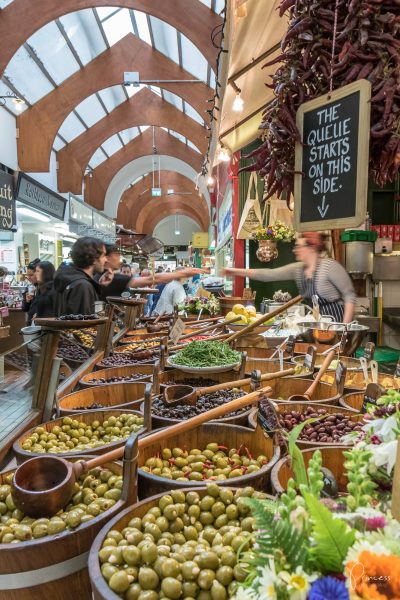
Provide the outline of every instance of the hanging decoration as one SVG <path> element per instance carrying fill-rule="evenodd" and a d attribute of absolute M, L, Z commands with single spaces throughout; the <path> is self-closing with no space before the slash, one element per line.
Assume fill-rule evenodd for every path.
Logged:
<path fill-rule="evenodd" d="M 256 253 L 258 259 L 262 262 L 270 262 L 278 257 L 278 253 L 277 242 L 292 242 L 295 238 L 295 231 L 290 227 L 278 220 L 273 225 L 269 225 L 265 227 L 259 227 L 253 236 L 259 243 L 259 247 Z"/>
<path fill-rule="evenodd" d="M 296 124 L 296 111 L 302 103 L 352 82 L 364 78 L 370 81 L 372 86 L 371 114 L 370 173 L 375 183 L 382 186 L 394 180 L 400 168 L 400 51 L 398 5 L 397 0 L 336 0 L 321 2 L 313 0 L 282 0 L 279 10 L 281 18 L 289 11 L 289 28 L 281 44 L 282 53 L 263 67 L 280 63 L 270 83 L 265 84 L 274 91 L 274 97 L 265 110 L 260 128 L 263 132 L 263 144 L 247 157 L 254 157 L 254 164 L 242 170 L 257 170 L 266 180 L 267 198 L 284 195 L 288 204 L 293 193 L 295 142 L 301 140 Z"/>

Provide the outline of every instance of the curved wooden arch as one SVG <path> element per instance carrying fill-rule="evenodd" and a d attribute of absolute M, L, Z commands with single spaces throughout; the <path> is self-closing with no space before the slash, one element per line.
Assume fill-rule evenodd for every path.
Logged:
<path fill-rule="evenodd" d="M 144 208 L 142 210 L 135 223 L 137 231 L 153 232 L 156 224 L 166 217 L 177 214 L 184 214 L 189 217 L 194 219 L 202 228 L 202 230 L 208 230 L 208 222 L 201 213 L 193 208 L 190 199 L 177 199 L 175 200 L 168 200 L 165 206 L 161 206 L 156 209 L 154 205 L 148 205 Z"/>
<path fill-rule="evenodd" d="M 91 176 L 87 175 L 84 178 L 84 193 L 85 201 L 100 210 L 104 209 L 104 202 L 107 189 L 116 173 L 124 166 L 135 159 L 149 154 L 152 147 L 152 132 L 150 127 L 93 170 Z M 200 171 L 202 164 L 202 156 L 173 136 L 160 128 L 157 128 L 155 133 L 157 150 L 160 155 L 166 155 L 173 156 L 191 165 L 195 171 Z"/>
<path fill-rule="evenodd" d="M 64 0 L 60 1 L 50 0 L 15 0 L 1 11 L 0 28 L 0 73 L 2 74 L 13 56 L 24 42 L 39 29 L 48 23 L 68 13 L 101 6 L 111 6 L 129 8 L 141 11 L 154 16 L 170 24 L 187 37 L 198 47 L 210 64 L 214 66 L 218 50 L 210 42 L 210 37 L 213 29 L 222 24 L 222 19 L 198 0 L 190 0 L 190 10 L 188 10 L 187 0 L 163 0 L 155 2 L 154 0 Z"/>
<path fill-rule="evenodd" d="M 89 129 L 76 138 L 69 144 L 57 153 L 57 159 L 59 164 L 58 173 L 58 191 L 63 192 L 69 192 L 80 194 L 85 170 L 90 158 L 98 147 L 108 138 L 124 129 L 142 125 L 145 118 L 147 124 L 160 127 L 165 126 L 171 126 L 176 131 L 192 141 L 204 153 L 206 149 L 206 143 L 205 128 L 173 106 L 146 88 L 120 105 L 111 113 L 99 121 Z"/>
<path fill-rule="evenodd" d="M 171 171 L 161 171 L 160 181 L 161 180 L 162 197 L 152 199 L 150 191 L 152 186 L 152 175 L 148 175 L 124 192 L 120 202 L 117 216 L 117 220 L 126 223 L 129 218 L 132 227 L 138 226 L 137 221 L 142 213 L 150 204 L 152 210 L 158 211 L 165 206 L 172 207 L 171 201 L 181 200 L 186 202 L 200 218 L 208 222 L 209 218 L 209 213 L 207 203 L 203 196 L 199 196 L 198 192 L 193 181 L 179 173 Z M 176 192 L 183 192 L 184 195 L 177 194 L 167 195 L 167 190 L 172 188 Z"/>
<path fill-rule="evenodd" d="M 27 172 L 48 172 L 51 152 L 56 134 L 69 114 L 84 100 L 99 90 L 123 83 L 123 71 L 135 71 L 139 69 L 142 78 L 150 80 L 159 79 L 193 79 L 192 75 L 182 69 L 174 62 L 132 34 L 128 34 L 113 46 L 101 54 L 36 103 L 17 118 L 17 126 L 19 130 L 18 147 L 18 159 L 20 169 Z M 205 83 L 191 84 L 161 84 L 162 87 L 178 95 L 202 115 L 207 108 L 206 102 L 212 95 L 212 90 Z"/>

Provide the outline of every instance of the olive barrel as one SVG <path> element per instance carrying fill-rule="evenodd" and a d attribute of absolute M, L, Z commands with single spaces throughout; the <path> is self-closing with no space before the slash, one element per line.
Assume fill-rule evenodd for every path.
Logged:
<path fill-rule="evenodd" d="M 146 430 L 146 423 L 150 423 L 149 410 L 144 415 L 138 411 L 126 410 L 101 410 L 97 411 L 87 411 L 76 414 L 73 418 L 78 421 L 90 426 L 95 420 L 102 424 L 111 417 L 118 419 L 121 415 L 126 414 L 133 416 L 138 416 L 145 419 L 143 425 L 138 431 L 138 435 L 143 434 Z M 111 450 L 118 448 L 126 443 L 127 437 L 115 441 L 109 442 L 97 447 L 88 447 L 83 450 L 66 452 L 57 452 L 57 455 L 65 458 L 72 458 L 83 453 L 89 453 L 93 455 L 103 454 Z M 32 435 L 37 426 L 25 432 L 22 436 L 15 441 L 13 445 L 13 450 L 16 456 L 17 463 L 20 464 L 33 457 L 43 455 L 43 453 L 36 453 L 24 449 L 23 445 L 28 438 Z M 51 433 L 55 427 L 61 427 L 63 424 L 63 419 L 68 417 L 64 417 L 44 423 L 40 425 L 47 433 Z"/>
<path fill-rule="evenodd" d="M 116 593 L 110 588 L 102 574 L 100 567 L 99 554 L 103 544 L 111 530 L 121 532 L 127 527 L 132 518 L 143 518 L 149 510 L 158 508 L 160 500 L 164 494 L 159 494 L 140 502 L 126 509 L 107 523 L 99 533 L 94 541 L 90 551 L 89 560 L 89 570 L 94 599 L 97 600 L 119 600 L 122 596 Z M 203 483 L 203 486 L 195 489 L 201 498 L 205 497 L 209 493 Z M 192 492 L 194 488 L 183 488 L 181 491 L 185 493 Z M 239 493 L 232 485 L 230 488 L 235 495 Z M 180 594 L 179 595 L 173 594 L 173 598 L 184 597 Z M 227 598 L 226 590 L 221 598 Z M 212 575 L 213 571 L 209 569 L 208 574 Z M 206 596 L 211 598 L 211 594 Z M 266 496 L 271 500 L 273 498 Z"/>
<path fill-rule="evenodd" d="M 74 415 L 85 410 L 91 410 L 85 407 L 96 406 L 93 410 L 106 409 L 119 409 L 138 410 L 146 394 L 151 395 L 152 388 L 151 383 L 141 382 L 126 382 L 92 387 L 69 394 L 58 401 L 57 408 L 59 416 Z"/>
<path fill-rule="evenodd" d="M 147 380 L 147 381 L 152 379 L 154 371 L 154 365 L 150 365 L 136 365 L 110 368 L 94 371 L 83 376 L 79 382 L 80 388 L 85 388 L 102 385 L 110 385 L 118 382 L 107 381 L 115 378 L 138 377 L 137 381 Z M 106 380 L 104 384 L 102 380 Z"/>
<path fill-rule="evenodd" d="M 234 425 L 247 426 L 249 417 L 253 407 L 249 407 L 249 408 L 241 410 L 240 414 L 223 417 L 215 421 L 210 421 L 214 423 Z M 182 419 L 176 419 L 158 415 L 154 413 L 154 409 L 152 407 L 152 429 L 157 429 L 170 426 L 179 422 Z M 247 384 L 240 387 L 241 390 L 246 393 L 253 391 L 251 385 Z M 140 409 L 142 412 L 144 409 L 144 404 L 141 404 Z M 231 388 L 235 387 L 234 382 Z M 206 390 L 203 394 L 207 394 Z"/>
<path fill-rule="evenodd" d="M 366 388 L 366 382 L 362 371 L 351 371 L 346 373 L 345 385 L 345 389 L 351 391 L 362 390 Z M 386 389 L 400 389 L 400 379 L 388 374 L 379 373 L 377 382 Z M 334 373 L 328 373 L 323 374 L 322 381 L 324 382 L 331 383 L 334 377 Z M 371 373 L 369 373 L 368 383 L 372 383 Z"/>
<path fill-rule="evenodd" d="M 358 391 L 356 392 L 352 392 L 343 396 L 339 401 L 340 406 L 344 408 L 352 411 L 357 413 L 361 412 L 365 394 L 365 391 Z"/>
<path fill-rule="evenodd" d="M 266 381 L 265 385 L 271 386 L 272 390 L 269 395 L 270 399 L 277 402 L 287 401 L 291 395 L 303 394 L 309 387 L 311 383 L 309 379 L 289 377 L 288 378 L 274 379 L 275 380 Z M 341 395 L 337 389 L 336 384 L 332 385 L 326 384 L 328 383 L 319 382 L 313 396 L 309 402 L 311 403 L 316 402 L 326 404 L 337 405 Z"/>
<path fill-rule="evenodd" d="M 313 403 L 312 406 L 313 411 L 323 410 L 324 414 L 331 415 L 339 413 L 348 417 L 352 421 L 358 423 L 362 423 L 363 419 L 363 415 L 357 415 L 352 411 L 340 406 L 332 406 L 325 404 Z M 304 413 L 311 405 L 307 402 L 283 402 L 276 405 L 277 414 L 281 415 L 288 412 L 294 411 Z M 296 442 L 297 446 L 305 449 L 309 448 L 339 446 L 341 448 L 345 447 L 344 444 L 336 442 L 326 442 L 307 440 L 298 438 Z M 323 426 L 325 420 L 321 418 L 320 425 Z"/>
<path fill-rule="evenodd" d="M 238 487 L 252 486 L 261 491 L 268 491 L 270 480 L 270 471 L 280 455 L 280 450 L 273 439 L 265 436 L 258 426 L 255 431 L 245 427 L 219 424 L 215 423 L 206 423 L 193 430 L 168 438 L 167 447 L 172 448 L 196 449 L 203 450 L 210 443 L 217 442 L 219 446 L 229 449 L 235 448 L 246 448 L 255 459 L 262 454 L 269 461 L 254 472 L 225 480 L 218 480 L 218 485 L 225 486 L 231 485 Z M 146 460 L 158 455 L 166 445 L 152 444 L 142 450 L 139 457 L 138 467 L 138 493 L 140 499 L 159 493 L 164 493 L 171 489 L 181 489 L 189 486 L 195 488 L 204 485 L 204 481 L 179 481 L 163 477 L 147 472 L 140 468 L 145 465 Z"/>
<path fill-rule="evenodd" d="M 121 498 L 109 509 L 72 530 L 68 529 L 56 534 L 19 543 L 0 543 L 0 600 L 79 600 L 91 600 L 92 595 L 88 571 L 88 556 L 93 540 L 101 529 L 112 517 L 131 504 L 136 501 L 136 489 L 134 476 L 137 451 L 137 443 L 130 440 L 126 447 L 123 466 L 124 482 Z M 121 463 L 111 462 L 104 464 L 102 468 L 107 468 L 117 475 L 122 473 Z M 0 473 L 0 485 L 5 482 L 8 473 Z"/>
<path fill-rule="evenodd" d="M 247 356 L 246 363 L 246 375 L 248 375 L 255 370 L 259 370 L 263 374 L 271 373 L 292 368 L 295 366 L 298 373 L 287 377 L 298 377 L 300 376 L 304 378 L 312 375 L 313 370 L 303 366 L 302 362 L 295 365 L 290 360 L 284 360 L 282 363 L 282 370 L 280 360 L 277 358 L 252 358 Z"/>
<path fill-rule="evenodd" d="M 330 470 L 336 479 L 339 488 L 339 492 L 346 492 L 347 478 L 344 466 L 345 458 L 343 454 L 343 448 L 336 446 L 320 447 L 316 448 L 302 450 L 303 457 L 305 462 L 306 468 L 315 451 L 319 449 L 322 456 L 322 466 Z M 278 461 L 274 466 L 271 473 L 271 481 L 272 489 L 276 494 L 280 494 L 287 490 L 287 484 L 289 479 L 294 477 L 293 471 L 290 464 L 291 459 L 289 455 Z"/>

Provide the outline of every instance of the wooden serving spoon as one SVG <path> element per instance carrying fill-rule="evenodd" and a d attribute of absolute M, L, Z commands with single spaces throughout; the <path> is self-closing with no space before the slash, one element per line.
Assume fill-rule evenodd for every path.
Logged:
<path fill-rule="evenodd" d="M 257 379 L 249 378 L 227 382 L 206 387 L 194 388 L 193 386 L 181 384 L 170 385 L 165 388 L 163 396 L 164 403 L 168 406 L 172 407 L 180 404 L 195 405 L 198 398 L 202 395 L 229 389 L 242 387 L 253 382 L 259 382 L 266 381 L 295 374 L 297 368 L 293 367 L 285 370 L 264 374 Z"/>
<path fill-rule="evenodd" d="M 324 375 L 335 356 L 335 350 L 331 350 L 326 357 L 319 370 L 314 380 L 307 390 L 302 394 L 295 394 L 289 397 L 288 401 L 299 402 L 310 401 L 312 397 L 323 375 Z"/>
<path fill-rule="evenodd" d="M 80 476 L 89 470 L 110 461 L 120 459 L 124 453 L 124 445 L 116 449 L 95 457 L 87 461 L 80 461 L 73 463 L 55 455 L 46 455 L 30 459 L 18 467 L 14 474 L 11 494 L 16 507 L 20 509 L 24 514 L 36 518 L 41 517 L 52 516 L 68 504 L 74 492 L 76 482 Z M 272 391 L 270 387 L 262 389 L 251 393 L 188 419 L 139 439 L 138 443 L 139 451 L 157 442 L 164 443 L 166 439 L 192 429 L 204 423 L 218 418 L 230 412 L 238 410 L 250 404 L 255 403 Z"/>

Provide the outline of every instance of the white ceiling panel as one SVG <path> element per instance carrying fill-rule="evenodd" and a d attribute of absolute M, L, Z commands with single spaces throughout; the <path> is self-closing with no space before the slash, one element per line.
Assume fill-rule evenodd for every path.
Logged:
<path fill-rule="evenodd" d="M 70 113 L 63 123 L 58 133 L 69 143 L 75 138 L 86 130 L 84 126 L 74 113 Z"/>
<path fill-rule="evenodd" d="M 202 125 L 204 125 L 204 120 L 198 112 L 190 105 L 186 102 L 184 104 L 185 111 L 188 116 L 196 121 Z"/>
<path fill-rule="evenodd" d="M 74 46 L 82 63 L 85 65 L 101 53 L 106 50 L 106 45 L 104 41 L 92 10 L 81 10 L 81 11 L 70 13 L 60 18 L 60 22 L 64 28 L 67 35 Z"/>
<path fill-rule="evenodd" d="M 166 90 L 163 90 L 164 98 L 165 100 L 173 105 L 181 111 L 183 111 L 183 99 L 178 96 Z"/>
<path fill-rule="evenodd" d="M 98 148 L 91 158 L 89 162 L 90 168 L 94 169 L 102 163 L 107 159 L 107 157 L 104 153 L 101 148 Z"/>
<path fill-rule="evenodd" d="M 59 85 L 74 73 L 79 70 L 80 67 L 69 48 L 66 41 L 55 22 L 51 22 L 40 29 L 32 36 L 28 39 L 28 45 L 32 48 L 36 55 L 57 85 Z"/>
<path fill-rule="evenodd" d="M 107 109 L 110 112 L 117 106 L 126 100 L 126 97 L 123 90 L 122 86 L 113 86 L 99 91 L 99 94 Z"/>
<path fill-rule="evenodd" d="M 5 7 L 13 2 L 13 0 L 0 0 L 0 7 L 1 9 L 5 8 Z"/>
<path fill-rule="evenodd" d="M 113 136 L 109 138 L 104 142 L 103 142 L 102 146 L 108 155 L 110 156 L 119 150 L 123 147 L 119 138 L 117 135 L 113 135 Z"/>
<path fill-rule="evenodd" d="M 22 46 L 13 57 L 5 71 L 6 76 L 17 90 L 32 104 L 36 102 L 48 93 L 54 89 L 54 88 L 25 49 Z"/>
<path fill-rule="evenodd" d="M 134 10 L 133 13 L 134 17 L 138 30 L 140 39 L 151 45 L 152 42 L 147 20 L 146 14 L 140 11 Z"/>
<path fill-rule="evenodd" d="M 107 115 L 95 94 L 94 94 L 80 103 L 76 108 L 76 110 L 83 119 L 88 127 L 90 127 Z"/>
<path fill-rule="evenodd" d="M 179 56 L 177 38 L 177 32 L 175 28 L 157 18 L 150 16 L 150 20 L 153 33 L 154 44 L 156 49 L 161 52 L 175 62 L 179 64 Z"/>
<path fill-rule="evenodd" d="M 187 140 L 187 143 L 188 147 L 189 147 L 198 153 L 201 154 L 200 150 L 189 140 Z"/>
<path fill-rule="evenodd" d="M 199 50 L 190 40 L 181 34 L 182 55 L 183 68 L 205 82 L 207 82 L 207 70 L 208 64 L 202 53 Z"/>
<path fill-rule="evenodd" d="M 127 144 L 139 135 L 140 135 L 140 131 L 137 127 L 133 127 L 122 131 L 121 130 L 120 135 L 123 140 L 124 144 Z"/>
<path fill-rule="evenodd" d="M 132 21 L 131 20 L 128 9 L 122 9 L 108 18 L 107 20 L 103 21 L 103 27 L 108 41 L 110 45 L 113 45 L 129 33 L 133 33 Z"/>
<path fill-rule="evenodd" d="M 53 146 L 53 150 L 57 151 L 56 152 L 62 149 L 65 145 L 64 143 L 58 135 L 57 135 L 54 141 Z"/>

